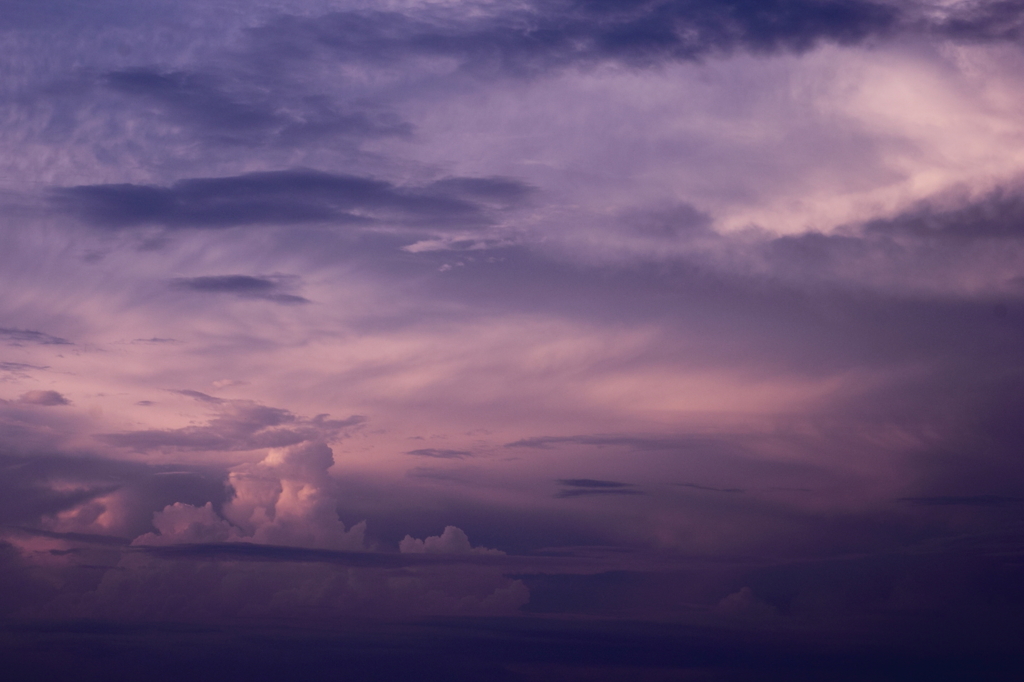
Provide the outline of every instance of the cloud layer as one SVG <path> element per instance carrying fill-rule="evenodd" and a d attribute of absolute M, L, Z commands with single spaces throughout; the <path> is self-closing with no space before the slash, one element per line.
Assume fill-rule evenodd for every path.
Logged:
<path fill-rule="evenodd" d="M 866 679 L 905 679 L 907 670 L 949 670 L 965 679 L 985 679 L 984 661 L 1011 661 L 1019 641 L 1024 359 L 1024 57 L 1019 46 L 1024 5 L 1014 1 L 760 0 L 352 1 L 17 2 L 0 11 L 0 278 L 0 572 L 0 623 L 209 628 L 335 634 L 372 621 L 393 645 L 412 622 L 425 643 L 485 619 L 509 648 L 423 667 L 440 679 L 588 676 L 561 654 L 513 654 L 579 646 L 590 667 L 623 663 L 623 676 L 659 673 L 633 654 L 604 654 L 598 640 L 649 654 L 668 673 L 801 679 L 807 660 Z"/>

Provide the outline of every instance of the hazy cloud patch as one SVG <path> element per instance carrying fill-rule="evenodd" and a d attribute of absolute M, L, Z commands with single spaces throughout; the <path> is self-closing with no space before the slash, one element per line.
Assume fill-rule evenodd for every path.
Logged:
<path fill-rule="evenodd" d="M 858 0 L 726 0 L 656 0 L 647 2 L 623 3 L 574 1 L 525 4 L 509 11 L 478 14 L 473 20 L 452 16 L 446 21 L 395 12 L 344 12 L 313 18 L 286 17 L 254 31 L 257 40 L 288 55 L 285 46 L 320 45 L 340 59 L 375 64 L 390 64 L 415 57 L 452 59 L 466 71 L 528 75 L 570 65 L 614 61 L 642 67 L 670 61 L 695 61 L 707 56 L 742 50 L 756 53 L 803 52 L 824 41 L 850 45 L 894 30 L 901 14 L 891 5 Z"/>
<path fill-rule="evenodd" d="M 680 448 L 689 448 L 706 446 L 715 442 L 710 439 L 694 436 L 658 437 L 607 435 L 548 436 L 527 438 L 505 444 L 505 447 L 520 447 L 541 449 L 560 444 L 575 444 L 597 446 L 622 446 L 637 450 L 670 450 Z"/>
<path fill-rule="evenodd" d="M 738 488 L 721 488 L 702 485 L 691 483 L 680 483 L 679 486 L 684 487 L 707 491 L 729 493 L 742 493 L 746 490 Z"/>
<path fill-rule="evenodd" d="M 33 390 L 20 395 L 19 402 L 27 404 L 46 406 L 54 406 L 69 405 L 70 401 L 59 392 L 51 390 Z"/>
<path fill-rule="evenodd" d="M 327 415 L 319 415 L 310 419 L 297 416 L 287 410 L 265 406 L 247 400 L 226 400 L 218 403 L 216 399 L 193 391 L 186 394 L 218 406 L 215 416 L 204 426 L 191 426 L 175 429 L 154 429 L 104 434 L 96 437 L 109 444 L 141 451 L 166 449 L 239 451 L 289 446 L 308 441 L 337 437 L 346 430 L 357 427 L 366 420 L 357 414 L 343 420 L 329 419 Z"/>
<path fill-rule="evenodd" d="M 14 362 L 0 362 L 0 371 L 21 378 L 28 378 L 28 370 L 46 370 L 49 366 L 31 365 L 33 364 Z"/>
<path fill-rule="evenodd" d="M 310 302 L 306 298 L 281 291 L 292 278 L 276 277 L 256 277 L 244 275 L 222 275 L 220 276 L 205 276 L 186 278 L 175 278 L 171 283 L 174 288 L 195 292 L 216 294 L 221 293 L 233 294 L 241 298 L 260 299 L 285 304 L 298 304 Z"/>
<path fill-rule="evenodd" d="M 1022 498 L 993 495 L 946 495 L 940 496 L 905 497 L 897 499 L 899 501 L 924 506 L 959 506 L 994 507 L 1023 502 Z"/>
<path fill-rule="evenodd" d="M 27 343 L 43 345 L 72 345 L 72 342 L 62 338 L 44 333 L 39 331 L 0 327 L 0 338 L 6 339 L 13 345 L 19 345 L 22 343 Z"/>
<path fill-rule="evenodd" d="M 147 67 L 106 73 L 102 81 L 105 86 L 118 93 L 156 105 L 168 119 L 184 124 L 203 133 L 208 140 L 235 145 L 260 145 L 265 144 L 296 145 L 334 136 L 368 138 L 409 135 L 413 128 L 388 111 L 346 110 L 324 95 L 314 96 L 301 92 L 283 92 L 281 87 L 270 90 L 245 70 L 219 76 L 193 71 L 164 71 Z"/>
<path fill-rule="evenodd" d="M 405 454 L 426 457 L 446 459 L 460 459 L 473 456 L 473 452 L 469 451 L 448 449 L 422 448 L 406 452 Z"/>
<path fill-rule="evenodd" d="M 571 488 L 563 489 L 554 495 L 558 498 L 567 498 L 591 496 L 626 495 L 626 496 L 645 495 L 645 492 L 631 488 Z"/>
<path fill-rule="evenodd" d="M 603 489 L 624 488 L 631 486 L 632 484 L 620 482 L 594 479 L 558 479 L 559 484 L 570 487 Z"/>
<path fill-rule="evenodd" d="M 1009 186 L 995 189 L 982 197 L 964 200 L 951 196 L 940 195 L 917 205 L 891 218 L 871 220 L 864 224 L 863 230 L 866 235 L 896 235 L 928 240 L 945 239 L 964 241 L 992 239 L 1005 240 L 1009 239 L 1024 240 L 1024 194 L 1019 187 Z"/>
<path fill-rule="evenodd" d="M 172 390 L 172 392 L 203 402 L 214 404 L 223 404 L 225 400 L 202 392 L 189 389 Z"/>
<path fill-rule="evenodd" d="M 645 495 L 643 491 L 636 489 L 633 484 L 613 481 L 594 479 L 558 479 L 558 483 L 565 487 L 556 494 L 556 498 L 566 498 L 586 496 L 619 495 Z"/>
<path fill-rule="evenodd" d="M 426 187 L 400 186 L 377 178 L 331 173 L 307 169 L 249 173 L 236 176 L 185 179 L 168 187 L 128 184 L 86 185 L 56 189 L 53 193 L 53 205 L 99 227 L 117 229 L 156 224 L 171 229 L 221 229 L 239 226 L 314 223 L 369 225 L 384 220 L 414 227 L 453 225 L 469 227 L 491 223 L 484 203 L 477 200 L 482 195 L 496 194 L 510 197 L 515 181 L 479 180 L 484 185 L 478 186 L 472 178 L 456 178 Z"/>

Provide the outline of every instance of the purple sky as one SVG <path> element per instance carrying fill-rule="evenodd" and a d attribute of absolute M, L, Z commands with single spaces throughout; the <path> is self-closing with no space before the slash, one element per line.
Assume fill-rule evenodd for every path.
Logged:
<path fill-rule="evenodd" d="M 369 623 L 390 627 L 439 618 L 497 618 L 503 623 L 649 623 L 719 633 L 787 634 L 797 648 L 824 632 L 847 644 L 868 630 L 900 642 L 910 623 L 932 628 L 900 652 L 957 642 L 967 662 L 1003 656 L 1021 628 L 1024 476 L 1024 3 L 1017 0 L 521 0 L 175 0 L 0 0 L 0 576 L 17 588 L 0 598 L 2 623 L 197 623 L 212 627 Z"/>

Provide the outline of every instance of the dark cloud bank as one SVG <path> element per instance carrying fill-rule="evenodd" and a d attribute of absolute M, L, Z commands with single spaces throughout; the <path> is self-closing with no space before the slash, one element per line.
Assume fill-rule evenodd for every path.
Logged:
<path fill-rule="evenodd" d="M 94 225 L 109 229 L 120 229 L 149 225 L 161 226 L 171 229 L 217 229 L 250 225 L 318 223 L 366 225 L 383 221 L 404 225 L 473 227 L 489 223 L 486 209 L 495 203 L 502 205 L 519 202 L 530 189 L 515 180 L 500 178 L 447 178 L 422 187 L 400 187 L 386 181 L 361 176 L 334 174 L 313 170 L 297 169 L 254 173 L 220 178 L 198 178 L 182 180 L 169 187 L 127 184 L 89 185 L 55 190 L 54 201 L 56 206 Z"/>
<path fill-rule="evenodd" d="M 757 53 L 808 50 L 820 42 L 854 43 L 895 29 L 902 15 L 893 5 L 855 0 L 770 0 L 766 2 L 689 0 L 619 2 L 593 1 L 540 3 L 473 20 L 444 21 L 442 17 L 416 17 L 395 13 L 339 13 L 311 20 L 288 17 L 257 30 L 257 36 L 283 48 L 285 44 L 320 45 L 342 59 L 387 63 L 412 56 L 455 57 L 466 69 L 528 74 L 570 64 L 612 59 L 643 66 L 667 60 L 694 60 L 711 54 L 747 50 Z"/>
<path fill-rule="evenodd" d="M 824 43 L 851 45 L 873 40 L 905 36 L 926 36 L 978 42 L 1011 41 L 1019 39 L 1024 11 L 1019 2 L 961 2 L 939 14 L 926 4 L 839 0 L 566 0 L 542 3 L 523 3 L 508 11 L 482 12 L 469 19 L 442 10 L 414 12 L 340 12 L 314 18 L 283 17 L 253 31 L 256 42 L 287 58 L 309 55 L 312 49 L 323 49 L 339 60 L 385 65 L 417 57 L 453 58 L 466 72 L 532 75 L 571 65 L 588 65 L 611 60 L 634 66 L 649 66 L 670 61 L 695 61 L 742 51 L 763 55 L 785 52 L 802 53 Z"/>
<path fill-rule="evenodd" d="M 385 111 L 346 111 L 327 98 L 297 94 L 288 98 L 287 88 L 275 88 L 273 97 L 253 79 L 235 73 L 231 79 L 201 73 L 140 68 L 107 73 L 101 81 L 102 85 L 123 96 L 140 99 L 156 106 L 170 119 L 201 132 L 208 142 L 235 145 L 273 143 L 292 146 L 327 137 L 349 137 L 364 139 L 385 136 L 408 136 L 412 128 Z"/>

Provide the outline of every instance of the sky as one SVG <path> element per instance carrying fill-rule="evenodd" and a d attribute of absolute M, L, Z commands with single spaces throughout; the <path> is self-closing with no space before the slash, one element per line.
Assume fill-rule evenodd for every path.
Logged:
<path fill-rule="evenodd" d="M 269 678 L 344 669 L 352 680 L 689 679 L 1017 679 L 1024 581 L 1024 2 L 1017 0 L 119 0 L 0 0 L 0 578 L 0 659 L 28 680 L 42 670 L 76 679 Z"/>

